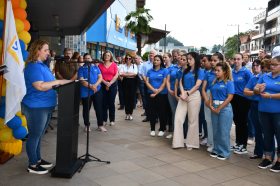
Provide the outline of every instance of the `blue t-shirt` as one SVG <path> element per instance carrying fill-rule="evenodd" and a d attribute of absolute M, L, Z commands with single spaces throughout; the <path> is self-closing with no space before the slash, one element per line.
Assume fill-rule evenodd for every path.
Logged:
<path fill-rule="evenodd" d="M 272 75 L 272 73 L 266 73 L 268 74 L 263 74 L 260 78 L 258 82 L 258 84 L 264 83 L 266 84 L 264 92 L 266 92 L 272 94 L 280 93 L 280 75 L 277 75 L 279 76 L 273 78 Z M 263 112 L 274 113 L 280 113 L 280 99 L 268 99 L 260 97 L 259 104 L 259 111 Z"/>
<path fill-rule="evenodd" d="M 252 91 L 253 91 L 253 90 L 257 83 L 261 75 L 262 74 L 256 74 L 258 75 L 253 75 L 251 79 L 249 81 L 245 87 Z M 247 96 L 250 100 L 255 101 L 259 101 L 260 97 L 259 95 L 254 95 L 252 96 Z"/>
<path fill-rule="evenodd" d="M 184 80 L 183 84 L 184 82 L 183 86 L 184 90 L 190 90 L 194 87 L 196 83 L 195 78 L 195 74 L 191 71 L 187 73 L 188 74 L 183 75 Z M 197 80 L 199 80 L 203 81 L 205 73 L 203 69 L 199 69 L 198 71 L 198 75 Z"/>
<path fill-rule="evenodd" d="M 44 63 L 40 61 L 36 61 L 35 63 L 32 62 L 28 63 L 24 70 L 25 83 L 26 85 L 27 92 L 22 101 L 25 105 L 31 108 L 45 108 L 54 107 L 57 103 L 57 96 L 55 90 L 51 89 L 47 91 L 40 91 L 34 88 L 32 84 L 33 83 L 38 81 L 49 82 L 54 81 L 55 79 L 50 70 Z"/>
<path fill-rule="evenodd" d="M 100 72 L 99 68 L 95 65 L 91 65 L 90 68 L 90 84 L 95 84 L 98 80 L 98 75 L 102 73 Z M 83 66 L 79 68 L 78 73 L 78 79 L 83 78 L 83 79 L 87 79 L 87 83 L 88 81 L 88 67 L 87 65 L 83 65 Z M 88 88 L 82 85 L 81 86 L 80 91 L 81 93 L 81 98 L 88 97 Z M 89 93 L 90 95 L 90 96 L 94 94 L 94 92 L 91 88 Z M 99 91 L 101 86 L 100 83 L 97 87 L 97 91 Z"/>
<path fill-rule="evenodd" d="M 204 81 L 207 81 L 206 91 L 209 90 L 213 82 L 216 77 L 216 75 L 214 70 L 209 70 L 211 71 L 207 71 L 205 75 Z"/>
<path fill-rule="evenodd" d="M 178 70 L 176 76 L 177 74 L 177 78 L 179 82 L 180 80 L 181 79 L 183 74 L 183 70 L 181 66 Z"/>
<path fill-rule="evenodd" d="M 156 70 L 152 68 L 148 71 L 147 76 L 149 79 L 149 83 L 156 89 L 160 88 L 160 87 L 162 84 L 164 80 L 164 78 L 166 78 L 168 74 L 168 70 L 165 68 L 160 68 L 160 69 L 156 71 Z M 162 94 L 167 94 L 167 90 L 166 87 L 159 93 Z M 148 93 L 151 94 L 153 93 L 152 90 L 148 89 Z"/>
<path fill-rule="evenodd" d="M 226 84 L 223 80 L 219 81 L 217 80 L 210 88 L 211 93 L 212 97 L 212 100 L 216 100 L 223 101 L 227 99 L 229 93 L 230 94 L 234 94 L 235 92 L 234 84 L 233 81 L 227 81 Z"/>
<path fill-rule="evenodd" d="M 171 67 L 167 68 L 168 72 L 168 74 L 170 77 L 170 88 L 173 92 L 175 87 L 175 82 L 177 78 L 177 73 L 179 69 L 180 68 L 176 65 L 172 65 Z"/>
<path fill-rule="evenodd" d="M 252 74 L 246 67 L 242 67 L 239 71 L 237 71 L 233 69 L 232 71 L 233 81 L 234 79 L 235 94 L 245 97 L 244 93 L 244 89 L 247 83 L 248 83 L 252 76 Z"/>

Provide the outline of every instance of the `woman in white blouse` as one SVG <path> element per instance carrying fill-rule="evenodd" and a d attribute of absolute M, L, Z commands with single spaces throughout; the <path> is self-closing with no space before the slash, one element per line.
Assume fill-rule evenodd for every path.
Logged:
<path fill-rule="evenodd" d="M 122 76 L 123 78 L 123 85 L 125 102 L 125 106 L 126 120 L 133 120 L 132 114 L 135 103 L 135 99 L 136 91 L 137 80 L 136 78 L 138 70 L 136 65 L 133 63 L 133 59 L 131 55 L 132 54 L 126 54 L 125 58 L 125 62 L 119 70 L 121 78 Z"/>

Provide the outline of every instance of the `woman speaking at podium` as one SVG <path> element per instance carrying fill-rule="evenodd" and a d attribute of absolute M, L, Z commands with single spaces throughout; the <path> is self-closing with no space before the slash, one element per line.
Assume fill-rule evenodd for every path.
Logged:
<path fill-rule="evenodd" d="M 22 102 L 22 113 L 26 116 L 29 135 L 26 144 L 26 150 L 29 161 L 28 172 L 38 174 L 45 174 L 49 172 L 46 168 L 52 167 L 52 163 L 47 162 L 41 158 L 40 147 L 41 139 L 49 123 L 51 116 L 53 110 L 57 103 L 57 96 L 55 90 L 52 89 L 53 86 L 62 85 L 71 82 L 71 80 L 55 80 L 50 69 L 42 62 L 46 60 L 49 55 L 49 45 L 47 41 L 41 40 L 35 40 L 31 45 L 29 50 L 29 54 L 24 72 L 25 81 L 27 92 Z"/>

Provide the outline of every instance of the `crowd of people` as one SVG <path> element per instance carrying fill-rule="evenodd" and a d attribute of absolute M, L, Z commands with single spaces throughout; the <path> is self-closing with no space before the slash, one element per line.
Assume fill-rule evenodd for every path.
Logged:
<path fill-rule="evenodd" d="M 28 124 L 29 136 L 26 144 L 29 161 L 28 171 L 32 173 L 44 174 L 52 164 L 42 159 L 40 153 L 40 140 L 45 131 L 56 103 L 56 95 L 51 86 L 67 83 L 77 79 L 81 81 L 81 101 L 83 108 L 83 117 L 86 133 L 91 131 L 89 113 L 92 104 L 96 114 L 98 130 L 106 133 L 108 129 L 107 125 L 115 126 L 115 100 L 118 93 L 120 105 L 119 109 L 126 111 L 124 120 L 133 121 L 133 113 L 138 99 L 145 112 L 141 115 L 146 117 L 142 122 L 150 122 L 150 136 L 165 137 L 172 140 L 172 148 L 186 148 L 190 150 L 197 149 L 202 145 L 208 145 L 209 156 L 222 160 L 228 159 L 232 153 L 239 154 L 248 154 L 247 146 L 253 139 L 255 143 L 254 153 L 249 159 L 262 159 L 258 167 L 262 169 L 270 168 L 272 172 L 280 172 L 280 46 L 274 48 L 271 57 L 261 49 L 258 59 L 250 61 L 250 55 L 238 53 L 234 55 L 233 59 L 225 59 L 221 53 L 217 52 L 211 55 L 199 54 L 195 52 L 188 52 L 175 49 L 171 53 L 158 54 L 156 50 L 150 50 L 148 60 L 144 63 L 139 56 L 132 52 L 126 54 L 115 59 L 111 51 L 106 51 L 102 54 L 101 63 L 89 63 L 93 61 L 90 54 L 86 53 L 82 56 L 78 54 L 73 55 L 73 50 L 66 48 L 63 55 L 68 57 L 71 63 L 60 63 L 46 62 L 49 57 L 53 57 L 53 51 L 49 52 L 48 42 L 41 40 L 34 41 L 29 50 L 30 55 L 24 72 L 27 89 L 27 93 L 22 102 L 23 112 L 26 116 Z M 230 133 L 233 123 L 235 127 L 235 144 L 230 145 Z M 156 129 L 156 123 L 159 123 L 159 130 Z"/>

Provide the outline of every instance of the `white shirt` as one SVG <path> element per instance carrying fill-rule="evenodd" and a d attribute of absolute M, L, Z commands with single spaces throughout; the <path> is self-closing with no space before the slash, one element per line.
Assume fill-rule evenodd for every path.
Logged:
<path fill-rule="evenodd" d="M 123 64 L 120 68 L 120 74 L 126 73 L 130 72 L 129 73 L 137 74 L 138 72 L 138 70 L 137 65 L 133 64 L 131 64 L 128 68 L 127 64 Z"/>

